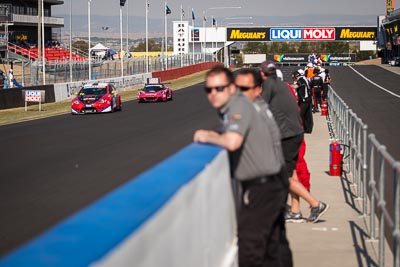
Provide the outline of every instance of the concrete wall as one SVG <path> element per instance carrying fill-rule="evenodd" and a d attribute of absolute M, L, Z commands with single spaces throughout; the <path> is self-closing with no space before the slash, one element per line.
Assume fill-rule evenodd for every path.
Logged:
<path fill-rule="evenodd" d="M 237 267 L 236 219 L 231 187 L 227 152 L 216 146 L 192 144 L 121 187 L 115 190 L 87 208 L 70 217 L 6 257 L 0 260 L 0 267 L 37 266 L 63 266 L 67 267 L 92 266 L 99 267 L 107 266 L 164 267 L 201 267 L 206 266 Z"/>
<path fill-rule="evenodd" d="M 95 81 L 102 82 L 114 82 L 117 89 L 122 91 L 127 89 L 127 88 L 136 86 L 143 85 L 148 77 L 152 77 L 152 73 L 143 73 L 145 74 L 140 74 L 129 76 L 116 78 L 112 78 L 97 80 Z M 84 84 L 89 83 L 89 81 L 81 81 L 78 82 L 54 84 L 54 88 L 55 100 L 57 102 L 62 101 L 73 98 L 75 92 L 79 91 L 80 87 Z M 95 82 L 94 80 L 90 82 Z"/>
<path fill-rule="evenodd" d="M 216 62 L 204 62 L 206 63 L 201 63 L 193 65 L 186 66 L 181 68 L 169 69 L 169 70 L 153 72 L 152 74 L 154 78 L 155 77 L 159 78 L 162 82 L 175 79 L 198 72 L 206 70 L 211 68 L 216 65 L 220 65 L 222 63 Z"/>

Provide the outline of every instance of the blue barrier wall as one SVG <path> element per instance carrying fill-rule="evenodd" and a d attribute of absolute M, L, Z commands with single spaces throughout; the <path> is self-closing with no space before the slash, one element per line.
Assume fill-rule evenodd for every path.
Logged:
<path fill-rule="evenodd" d="M 37 267 L 52 266 L 122 266 L 134 264 L 136 266 L 155 266 L 154 256 L 151 248 L 158 249 L 166 254 L 159 257 L 173 258 L 174 266 L 179 266 L 180 258 L 192 260 L 199 255 L 189 255 L 193 252 L 201 254 L 200 258 L 210 258 L 215 263 L 209 266 L 233 266 L 236 256 L 236 227 L 233 204 L 230 189 L 226 191 L 229 186 L 229 169 L 226 151 L 216 146 L 192 144 L 162 162 L 121 187 L 115 190 L 97 202 L 67 219 L 4 258 L 0 260 L 0 267 L 33 266 Z M 198 213 L 207 220 L 211 219 L 212 224 L 206 232 L 221 232 L 225 243 L 221 243 L 220 248 L 213 248 L 213 253 L 204 253 L 201 248 L 208 250 L 214 244 L 206 244 L 208 239 L 213 243 L 211 236 L 206 236 L 200 245 L 200 252 L 198 248 L 191 251 L 181 251 L 186 245 L 179 247 L 181 249 L 168 252 L 168 244 L 179 243 L 186 244 L 197 240 L 191 240 L 191 236 L 176 236 L 172 226 L 169 230 L 169 225 L 175 225 L 174 218 L 197 209 L 204 209 L 204 205 L 214 205 Z M 186 228 L 186 234 L 196 231 L 194 224 L 190 220 L 199 221 L 193 214 L 181 216 L 179 229 Z M 162 231 L 170 232 L 170 237 L 176 240 L 161 240 L 164 245 L 160 245 L 157 235 Z M 224 187 L 225 196 L 220 195 L 217 188 L 208 187 Z M 177 210 L 176 205 L 168 208 L 173 201 L 184 207 Z M 194 200 L 187 200 L 188 195 L 200 195 Z M 226 217 L 227 223 L 224 219 L 218 218 L 213 221 L 217 214 Z M 181 200 L 179 196 L 186 194 L 186 201 Z M 129 244 L 136 254 L 123 244 Z M 188 266 L 186 261 L 182 260 L 182 266 Z M 143 240 L 147 240 L 147 245 L 143 246 Z M 157 214 L 164 214 L 162 219 L 156 219 L 162 217 Z M 202 203 L 208 201 L 214 201 L 214 203 Z M 141 244 L 135 248 L 135 242 Z M 214 181 L 221 181 L 217 186 Z M 227 260 L 227 253 L 232 259 Z M 227 203 L 221 206 L 218 202 Z M 217 205 L 221 210 L 216 210 Z M 222 174 L 222 178 L 216 178 Z M 146 259 L 149 255 L 151 260 Z M 222 230 L 217 228 L 228 228 Z M 210 194 L 210 190 L 215 192 Z"/>

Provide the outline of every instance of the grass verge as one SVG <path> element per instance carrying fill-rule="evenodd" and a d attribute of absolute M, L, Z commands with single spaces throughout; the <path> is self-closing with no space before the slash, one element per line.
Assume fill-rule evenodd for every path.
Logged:
<path fill-rule="evenodd" d="M 54 103 L 50 103 L 42 104 L 42 111 L 38 111 L 39 109 L 38 104 L 28 106 L 27 111 L 25 111 L 25 107 L 2 110 L 0 110 L 0 125 L 2 125 L 24 121 L 42 118 L 64 114 L 71 113 L 71 100 L 65 100 L 65 101 Z M 204 81 L 205 71 L 203 71 L 174 80 L 167 82 L 170 82 L 169 86 L 174 90 L 178 90 Z M 135 99 L 137 94 L 138 87 L 119 92 L 121 96 L 123 102 Z"/>

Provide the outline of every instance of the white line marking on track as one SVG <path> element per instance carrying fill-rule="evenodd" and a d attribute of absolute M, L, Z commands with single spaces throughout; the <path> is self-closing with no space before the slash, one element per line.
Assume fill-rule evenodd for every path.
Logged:
<path fill-rule="evenodd" d="M 367 78 L 359 72 L 352 67 L 350 65 L 349 67 L 360 76 L 366 80 L 367 81 L 374 85 L 380 89 L 398 98 L 400 98 L 400 95 L 398 95 L 383 87 L 379 85 Z"/>
<path fill-rule="evenodd" d="M 339 231 L 339 228 L 333 227 L 329 229 L 330 228 L 324 227 L 312 227 L 312 230 L 317 231 L 321 231 L 325 232 L 330 231 Z"/>

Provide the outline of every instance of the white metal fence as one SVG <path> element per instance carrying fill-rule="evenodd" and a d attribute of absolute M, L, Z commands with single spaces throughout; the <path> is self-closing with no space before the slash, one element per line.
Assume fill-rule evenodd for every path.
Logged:
<path fill-rule="evenodd" d="M 362 202 L 362 216 L 367 219 L 368 234 L 370 240 L 379 242 L 379 267 L 388 266 L 400 267 L 400 162 L 396 160 L 387 152 L 386 147 L 379 142 L 373 133 L 368 133 L 368 127 L 349 107 L 331 87 L 329 94 L 329 113 L 337 136 L 336 137 L 345 148 L 345 152 L 344 163 L 347 168 L 346 172 L 355 187 L 355 194 Z M 389 242 L 393 256 L 393 263 L 386 263 L 385 260 L 385 253 L 385 241 Z M 376 233 L 376 221 L 378 224 L 378 233 Z M 393 190 L 390 195 L 390 190 Z"/>

